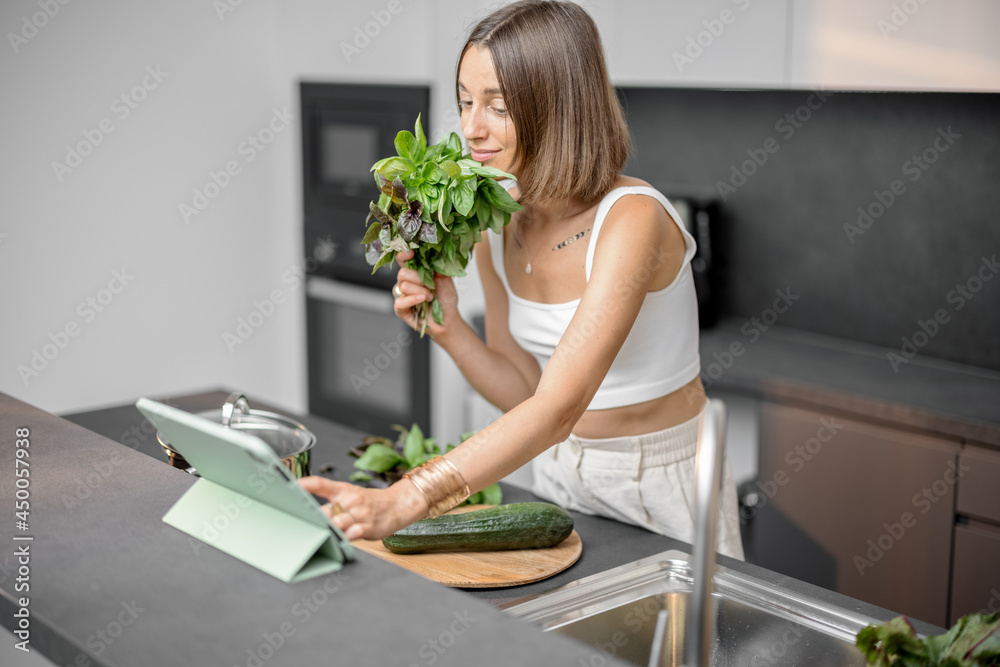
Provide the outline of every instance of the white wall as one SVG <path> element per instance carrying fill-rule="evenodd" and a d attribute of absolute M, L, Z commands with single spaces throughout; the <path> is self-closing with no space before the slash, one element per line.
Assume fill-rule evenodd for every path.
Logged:
<path fill-rule="evenodd" d="M 243 140 L 267 127 L 275 111 L 291 105 L 290 94 L 276 84 L 279 74 L 275 2 L 246 3 L 220 18 L 210 3 L 188 0 L 165 3 L 104 2 L 67 4 L 46 22 L 38 3 L 21 0 L 2 4 L 0 22 L 6 37 L 0 52 L 0 75 L 5 84 L 0 143 L 5 149 L 0 175 L 4 190 L 0 213 L 0 300 L 4 320 L 0 336 L 0 389 L 50 411 L 66 411 L 153 395 L 220 385 L 239 387 L 292 404 L 302 400 L 299 328 L 300 304 L 288 301 L 232 353 L 222 338 L 261 299 L 282 286 L 279 274 L 295 260 L 296 219 L 277 207 L 276 175 L 288 169 L 289 155 L 299 136 L 295 122 L 280 130 L 252 162 L 238 151 Z M 240 170 L 200 214 L 185 222 L 178 208 L 232 159 Z M 66 145 L 89 147 L 84 131 L 97 143 L 76 168 L 59 179 L 51 163 L 66 161 Z M 25 19 L 44 25 L 15 51 L 9 33 L 23 29 Z M 126 114 L 116 99 L 134 90 L 143 100 Z M 127 284 L 114 283 L 108 288 L 115 270 L 126 272 Z M 88 298 L 105 300 L 100 313 L 85 304 Z M 147 67 L 163 72 L 158 83 L 146 74 Z M 19 366 L 38 373 L 22 379 Z M 114 131 L 99 137 L 100 122 Z M 67 327 L 78 335 L 61 340 Z"/>
<path fill-rule="evenodd" d="M 167 3 L 106 2 L 57 4 L 56 0 L 10 0 L 0 5 L 0 78 L 3 82 L 0 177 L 0 390 L 54 412 L 69 412 L 151 396 L 225 386 L 293 410 L 306 410 L 303 294 L 288 277 L 302 263 L 298 80 L 424 83 L 432 85 L 430 136 L 459 129 L 452 101 L 455 59 L 468 29 L 500 1 L 396 0 L 366 0 L 362 2 L 301 0 L 177 0 Z M 941 85 L 942 70 L 917 82 L 899 71 L 900 63 L 946 54 L 964 68 L 959 87 L 1000 90 L 997 4 L 988 0 L 924 1 L 916 13 L 860 66 L 844 33 L 871 35 L 894 3 L 888 0 L 873 3 L 778 0 L 718 0 L 663 3 L 656 0 L 581 0 L 599 22 L 615 82 L 666 85 L 885 85 Z M 460 430 L 462 382 L 453 366 L 438 364 L 435 420 L 447 440 Z M 186 222 L 178 209 L 232 159 L 240 170 L 203 211 Z M 735 17 L 692 63 L 679 67 L 674 56 L 726 9 Z M 267 131 L 277 108 L 295 116 L 252 161 L 239 148 L 248 136 Z M 238 318 L 247 318 L 274 293 L 281 301 L 243 343 L 225 342 L 224 334 L 237 335 Z M 51 163 L 65 162 L 66 147 L 86 141 L 85 132 L 101 142 L 60 180 Z M 474 274 L 461 285 L 464 311 L 475 311 L 481 302 Z M 144 82 L 151 88 L 127 115 L 115 100 Z M 129 281 L 119 293 L 107 291 L 114 272 L 124 270 Z M 101 313 L 86 306 L 87 298 L 104 298 Z M 159 83 L 147 75 L 147 67 L 164 72 Z M 54 17 L 45 16 L 41 5 L 59 8 Z M 359 51 L 345 55 L 342 44 L 353 44 Z M 94 133 L 104 119 L 111 133 Z M 357 33 L 374 33 L 366 44 Z"/>

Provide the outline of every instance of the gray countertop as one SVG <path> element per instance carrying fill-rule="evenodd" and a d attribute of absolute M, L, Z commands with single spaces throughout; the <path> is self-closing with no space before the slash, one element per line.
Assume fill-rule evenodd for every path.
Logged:
<path fill-rule="evenodd" d="M 1000 448 L 1000 372 L 928 358 L 918 354 L 904 363 L 890 362 L 889 349 L 776 326 L 763 329 L 751 320 L 727 319 L 701 333 L 702 378 L 710 394 L 713 387 L 745 392 L 784 403 L 835 411 L 865 419 L 911 430 L 927 431 L 943 437 Z"/>
<path fill-rule="evenodd" d="M 585 549 L 578 563 L 551 579 L 517 588 L 460 591 L 440 586 L 362 552 L 338 574 L 288 585 L 192 539 L 162 522 L 161 517 L 195 479 L 167 465 L 149 425 L 131 404 L 59 418 L 0 393 L 0 471 L 13 470 L 14 428 L 30 428 L 31 496 L 30 531 L 15 531 L 13 512 L 4 513 L 5 535 L 31 535 L 30 585 L 31 647 L 59 664 L 79 664 L 83 656 L 98 665 L 221 664 L 227 665 L 342 664 L 356 665 L 547 664 L 623 664 L 598 650 L 540 630 L 504 615 L 495 605 L 543 592 L 579 578 L 670 549 L 691 550 L 683 543 L 617 522 L 573 513 Z M 300 419 L 317 435 L 313 472 L 333 464 L 329 477 L 344 479 L 351 471 L 347 450 L 357 444 L 360 433 L 309 415 Z M 743 563 L 721 558 L 723 564 L 880 620 L 891 618 L 894 613 Z M 0 611 L 5 626 L 12 630 L 16 598 L 12 547 L 0 555 Z M 167 400 L 177 406 L 194 411 L 219 405 L 226 392 L 218 391 Z M 6 473 L 0 479 L 0 502 L 14 506 L 14 476 Z M 506 486 L 505 502 L 532 499 L 529 492 Z"/>

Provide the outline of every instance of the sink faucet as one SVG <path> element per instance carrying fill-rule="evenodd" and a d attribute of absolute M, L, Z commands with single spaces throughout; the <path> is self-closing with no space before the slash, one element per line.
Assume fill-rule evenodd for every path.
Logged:
<path fill-rule="evenodd" d="M 717 524 L 720 490 L 722 479 L 726 417 L 724 403 L 717 399 L 710 399 L 702 413 L 699 424 L 695 474 L 695 536 L 692 558 L 693 590 L 687 612 L 685 627 L 685 649 L 684 664 L 688 667 L 708 667 L 715 625 L 715 607 L 712 595 L 716 548 Z"/>

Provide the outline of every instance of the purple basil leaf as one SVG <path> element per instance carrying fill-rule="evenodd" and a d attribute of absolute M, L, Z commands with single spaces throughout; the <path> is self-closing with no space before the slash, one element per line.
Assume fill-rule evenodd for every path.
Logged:
<path fill-rule="evenodd" d="M 367 245 L 365 255 L 366 261 L 369 265 L 374 266 L 382 254 L 382 244 L 379 239 L 375 239 L 374 241 Z"/>
<path fill-rule="evenodd" d="M 420 230 L 422 223 L 421 217 L 422 205 L 418 200 L 409 202 L 409 207 L 401 213 L 397 222 L 397 229 L 401 237 L 408 242 L 412 240 Z"/>
<path fill-rule="evenodd" d="M 393 193 L 392 182 L 387 179 L 380 173 L 376 170 L 376 180 L 379 187 L 382 193 L 391 197 Z"/>
<path fill-rule="evenodd" d="M 421 242 L 435 244 L 439 242 L 437 227 L 436 223 L 431 222 L 422 224 L 418 237 Z"/>
<path fill-rule="evenodd" d="M 407 199 L 407 190 L 400 178 L 397 176 L 391 183 L 392 188 L 390 193 L 389 193 L 393 200 L 398 203 L 405 202 Z"/>

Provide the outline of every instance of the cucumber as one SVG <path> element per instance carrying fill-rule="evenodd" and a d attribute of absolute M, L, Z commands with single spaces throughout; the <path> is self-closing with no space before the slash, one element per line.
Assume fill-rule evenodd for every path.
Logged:
<path fill-rule="evenodd" d="M 391 552 L 399 554 L 450 551 L 490 551 L 550 547 L 564 541 L 573 532 L 573 519 L 566 510 L 553 504 L 537 502 L 508 504 L 459 514 L 450 514 L 418 521 L 382 540 L 383 545 Z"/>

